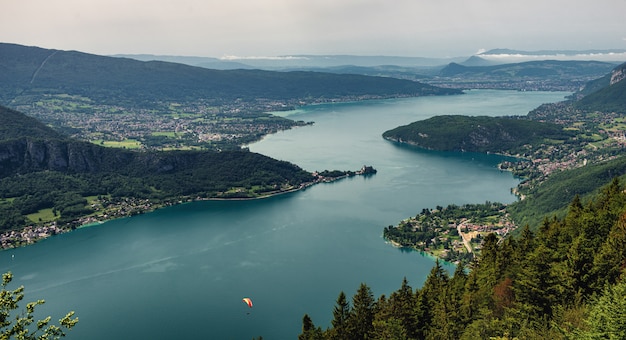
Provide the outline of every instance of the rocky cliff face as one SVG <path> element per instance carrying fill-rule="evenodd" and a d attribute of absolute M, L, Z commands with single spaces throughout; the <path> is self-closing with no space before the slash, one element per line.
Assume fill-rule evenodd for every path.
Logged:
<path fill-rule="evenodd" d="M 22 139 L 0 142 L 0 176 L 6 176 L 15 173 L 23 173 L 46 170 L 77 173 L 90 172 L 97 172 L 110 166 L 104 163 L 107 157 L 108 152 L 102 148 L 98 148 L 87 143 L 58 140 L 33 140 L 25 138 Z"/>
<path fill-rule="evenodd" d="M 616 83 L 622 81 L 625 77 L 626 79 L 626 64 L 622 64 L 622 65 L 612 71 L 610 83 L 610 85 L 614 85 Z"/>
<path fill-rule="evenodd" d="M 204 152 L 139 152 L 103 147 L 85 142 L 66 140 L 42 140 L 23 138 L 19 139 L 0 142 L 0 178 L 16 174 L 43 171 L 56 171 L 68 173 L 91 173 L 114 172 L 118 174 L 140 176 L 147 174 L 157 174 L 172 173 L 186 169 L 192 169 L 200 163 L 209 165 L 219 161 L 215 158 L 218 153 Z"/>

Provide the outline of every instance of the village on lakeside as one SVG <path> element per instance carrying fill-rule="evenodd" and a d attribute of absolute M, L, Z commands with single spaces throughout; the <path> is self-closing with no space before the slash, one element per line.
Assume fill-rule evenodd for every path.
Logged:
<path fill-rule="evenodd" d="M 344 171 L 336 170 L 332 171 L 312 172 L 313 178 L 310 182 L 303 183 L 298 186 L 285 186 L 270 192 L 265 192 L 261 195 L 257 195 L 243 188 L 233 188 L 226 193 L 221 193 L 212 198 L 188 197 L 182 197 L 168 201 L 154 202 L 148 199 L 142 199 L 126 197 L 113 199 L 105 196 L 93 197 L 90 201 L 91 207 L 95 212 L 87 216 L 81 217 L 63 225 L 59 225 L 52 215 L 51 221 L 39 221 L 20 230 L 11 230 L 0 234 L 0 249 L 9 249 L 29 245 L 46 238 L 74 230 L 78 228 L 102 224 L 106 221 L 121 218 L 142 214 L 166 207 L 193 201 L 208 200 L 244 200 L 261 199 L 303 190 L 316 184 L 333 182 L 345 178 L 359 175 L 366 176 L 376 174 L 377 170 L 371 166 L 365 165 L 358 171 Z"/>

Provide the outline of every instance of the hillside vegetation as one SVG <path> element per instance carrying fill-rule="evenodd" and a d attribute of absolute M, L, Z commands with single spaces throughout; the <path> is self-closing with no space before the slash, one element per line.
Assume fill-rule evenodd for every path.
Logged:
<path fill-rule="evenodd" d="M 617 110 L 626 103 L 623 97 L 626 93 L 625 64 L 617 67 L 608 75 L 592 82 L 571 99 L 560 103 L 545 104 L 532 111 L 525 117 L 484 117 L 442 116 L 416 122 L 387 131 L 382 135 L 386 139 L 430 149 L 450 151 L 470 151 L 500 153 L 518 156 L 518 161 L 504 161 L 500 167 L 511 171 L 523 180 L 514 191 L 523 199 L 510 205 L 507 209 L 519 227 L 528 224 L 533 231 L 539 228 L 544 218 L 564 215 L 568 203 L 577 195 L 586 199 L 613 178 L 626 175 L 626 161 L 623 156 L 624 143 L 622 139 L 624 114 Z"/>
<path fill-rule="evenodd" d="M 514 154 L 528 144 L 534 145 L 544 143 L 563 141 L 572 136 L 570 132 L 565 131 L 562 127 L 555 124 L 505 117 L 488 117 L 484 116 L 472 117 L 457 115 L 443 115 L 416 122 L 384 132 L 383 137 L 389 140 L 415 145 L 423 148 L 444 151 L 457 151 L 503 153 Z"/>
<path fill-rule="evenodd" d="M 626 64 L 623 64 L 613 70 L 609 76 L 603 78 L 597 83 L 591 83 L 587 88 L 586 95 L 574 104 L 577 109 L 589 111 L 615 112 L 623 114 L 626 114 L 626 82 L 622 81 L 626 75 Z"/>
<path fill-rule="evenodd" d="M 219 197 L 225 198 L 240 197 L 249 198 L 299 188 L 313 179 L 311 174 L 292 164 L 247 151 L 181 151 L 159 152 L 153 151 L 139 152 L 103 147 L 89 143 L 64 138 L 52 130 L 33 119 L 10 109 L 0 107 L 0 127 L 11 126 L 11 132 L 0 134 L 0 230 L 17 229 L 32 223 L 56 222 L 61 223 L 69 222 L 95 213 L 106 204 L 126 200 L 126 206 L 136 205 L 139 200 L 150 200 L 139 212 L 149 210 L 161 204 L 189 199 Z M 28 220 L 25 216 L 50 211 L 52 215 L 41 221 Z"/>
<path fill-rule="evenodd" d="M 110 146 L 127 145 L 156 150 L 187 149 L 232 150 L 261 139 L 265 135 L 307 124 L 270 114 L 270 112 L 289 110 L 307 104 L 329 102 L 434 95 L 462 94 L 461 90 L 440 88 L 408 80 L 350 74 L 337 74 L 318 72 L 277 72 L 257 70 L 217 70 L 161 61 L 140 61 L 132 59 L 101 56 L 73 51 L 62 51 L 0 43 L 0 104 L 32 116 L 74 138 Z"/>
<path fill-rule="evenodd" d="M 445 77 L 460 77 L 468 79 L 479 77 L 497 79 L 510 78 L 508 79 L 543 77 L 543 79 L 547 79 L 559 77 L 564 78 L 570 78 L 575 77 L 582 78 L 591 76 L 596 77 L 600 74 L 606 73 L 615 67 L 615 64 L 605 62 L 591 61 L 571 61 L 541 60 L 509 64 L 505 64 L 485 66 L 466 66 L 456 63 L 451 63 L 440 71 L 439 75 Z"/>
<path fill-rule="evenodd" d="M 64 139 L 65 137 L 61 134 L 50 128 L 36 119 L 25 115 L 23 113 L 0 106 L 0 140 L 9 140 L 21 138 L 27 136 L 36 139 Z"/>
<path fill-rule="evenodd" d="M 585 205 L 576 197 L 570 204 L 565 218 L 546 221 L 536 233 L 525 228 L 518 238 L 499 242 L 494 233 L 484 239 L 480 259 L 473 263 L 469 272 L 460 264 L 451 276 L 436 262 L 421 289 L 413 289 L 406 279 L 399 284 L 399 289 L 386 296 L 375 298 L 370 288 L 363 282 L 350 300 L 340 291 L 333 310 L 328 312 L 332 323 L 327 329 L 317 328 L 309 315 L 304 315 L 300 340 L 313 339 L 622 339 L 626 334 L 624 319 L 626 283 L 624 279 L 626 262 L 626 196 L 623 185 L 615 179 Z"/>
<path fill-rule="evenodd" d="M 45 93 L 79 95 L 100 103 L 116 102 L 120 105 L 149 106 L 151 102 L 175 101 L 183 102 L 208 98 L 217 103 L 239 100 L 253 101 L 262 98 L 270 100 L 297 100 L 326 99 L 368 96 L 377 97 L 446 94 L 457 94 L 458 90 L 442 89 L 412 81 L 390 78 L 310 72 L 276 72 L 256 70 L 214 70 L 173 63 L 157 61 L 145 62 L 131 59 L 100 56 L 73 51 L 52 50 L 8 44 L 0 44 L 0 99 L 5 105 L 22 99 L 26 96 Z"/>
<path fill-rule="evenodd" d="M 471 263 L 469 273 L 460 263 L 451 277 L 437 262 L 420 289 L 413 289 L 405 278 L 398 290 L 376 299 L 366 283 L 361 284 L 350 302 L 344 292 L 340 292 L 332 311 L 331 324 L 326 330 L 316 326 L 309 315 L 304 315 L 299 340 L 314 339 L 621 339 L 626 337 L 624 318 L 626 283 L 626 191 L 622 183 L 626 172 L 626 160 L 623 156 L 623 142 L 607 133 L 601 134 L 599 127 L 615 123 L 622 117 L 614 112 L 602 112 L 600 106 L 587 107 L 595 112 L 579 112 L 574 102 L 544 107 L 532 117 L 563 124 L 539 124 L 536 136 L 531 129 L 525 131 L 529 143 L 559 137 L 576 139 L 577 143 L 554 143 L 535 150 L 530 156 L 531 176 L 525 180 L 524 199 L 505 208 L 516 221 L 525 225 L 516 237 L 498 238 L 494 232 L 484 238 L 478 259 Z M 495 140 L 497 136 L 513 150 L 519 146 L 509 140 L 517 140 L 499 131 L 505 131 L 496 119 L 457 117 L 445 117 L 416 123 L 384 133 L 386 138 L 444 150 L 464 150 L 467 145 L 477 148 L 470 151 L 494 151 L 499 149 L 489 143 L 476 141 Z M 442 239 L 436 233 L 423 235 L 425 227 L 415 222 L 425 220 L 420 214 L 415 220 L 403 221 L 397 229 L 401 238 L 426 243 Z M 604 109 L 621 100 L 623 77 L 611 77 L 612 84 L 594 92 L 607 100 L 601 104 Z M 468 137 L 484 126 L 493 132 L 482 134 L 491 138 Z M 564 124 L 576 135 L 562 132 Z M 421 215 L 431 214 L 427 208 Z M 416 236 L 426 236 L 422 241 Z M 441 206 L 436 211 L 445 211 Z"/>
<path fill-rule="evenodd" d="M 524 198 L 509 205 L 507 210 L 519 226 L 530 225 L 534 229 L 541 225 L 542 221 L 553 216 L 563 217 L 566 212 L 568 203 L 578 196 L 583 200 L 589 200 L 598 192 L 599 188 L 610 182 L 613 178 L 626 176 L 626 158 L 622 157 L 609 161 L 569 170 L 555 173 L 547 178 L 543 183 L 524 192 Z"/>
<path fill-rule="evenodd" d="M 603 76 L 615 67 L 614 63 L 591 61 L 574 61 L 542 60 L 494 65 L 489 65 L 493 60 L 483 59 L 479 56 L 475 56 L 462 63 L 451 63 L 440 70 L 433 79 L 426 80 L 431 84 L 440 86 L 469 89 L 503 89 L 537 91 L 567 91 L 576 92 L 588 82 Z"/>

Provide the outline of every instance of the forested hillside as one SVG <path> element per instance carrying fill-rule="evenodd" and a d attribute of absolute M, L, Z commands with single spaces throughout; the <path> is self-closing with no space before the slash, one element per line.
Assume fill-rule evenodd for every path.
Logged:
<path fill-rule="evenodd" d="M 34 118 L 26 116 L 23 113 L 0 106 L 0 140 L 8 140 L 21 138 L 27 136 L 38 139 L 64 139 L 65 137 Z"/>
<path fill-rule="evenodd" d="M 100 104 L 116 102 L 120 105 L 149 106 L 151 102 L 203 100 L 211 99 L 215 104 L 238 100 L 253 101 L 262 98 L 269 100 L 304 100 L 314 98 L 336 99 L 361 96 L 384 97 L 401 95 L 410 96 L 461 93 L 457 90 L 443 89 L 411 81 L 390 78 L 310 72 L 277 72 L 254 70 L 214 70 L 180 64 L 156 61 L 145 62 L 131 59 L 100 56 L 74 51 L 53 50 L 9 44 L 0 44 L 0 104 L 6 105 L 15 101 L 22 102 L 29 96 L 36 96 L 44 93 L 77 95 L 88 98 Z"/>
<path fill-rule="evenodd" d="M 65 222 L 94 213 L 94 201 L 125 199 L 150 199 L 153 205 L 189 198 L 230 197 L 254 197 L 277 191 L 293 189 L 312 181 L 312 175 L 293 164 L 243 150 L 218 152 L 202 151 L 138 152 L 120 149 L 106 148 L 89 143 L 67 139 L 33 119 L 10 109 L 0 107 L 0 127 L 10 127 L 10 131 L 0 128 L 0 213 L 0 230 L 16 229 L 37 221 L 28 220 L 26 216 L 34 214 L 50 221 Z"/>
<path fill-rule="evenodd" d="M 626 114 L 626 81 L 624 81 L 626 74 L 626 64 L 622 64 L 611 72 L 611 74 L 603 78 L 597 82 L 593 82 L 589 84 L 583 93 L 586 95 L 575 103 L 575 107 L 581 110 L 591 111 L 614 112 Z"/>
<path fill-rule="evenodd" d="M 626 281 L 623 280 L 626 263 L 626 196 L 623 186 L 616 178 L 591 201 L 582 203 L 577 195 L 571 202 L 565 218 L 546 220 L 536 233 L 525 228 L 518 239 L 510 238 L 501 243 L 493 234 L 485 239 L 480 259 L 472 264 L 471 271 L 467 272 L 459 265 L 451 277 L 439 263 L 435 265 L 421 288 L 413 289 L 406 280 L 400 283 L 400 288 L 389 295 L 376 298 L 366 283 L 360 286 L 351 301 L 340 291 L 333 311 L 328 311 L 331 324 L 326 330 L 316 326 L 308 315 L 304 315 L 302 330 L 299 339 L 578 339 L 622 339 L 626 337 L 626 324 L 624 320 Z"/>
<path fill-rule="evenodd" d="M 525 192 L 524 198 L 509 205 L 507 209 L 518 225 L 530 225 L 533 229 L 540 225 L 545 217 L 555 215 L 562 217 L 566 214 L 568 202 L 572 201 L 576 195 L 588 200 L 604 185 L 616 177 L 621 177 L 626 181 L 626 158 L 622 157 L 613 160 L 596 164 L 590 164 L 584 167 L 556 173 L 550 176 L 540 185 Z"/>
<path fill-rule="evenodd" d="M 554 141 L 562 141 L 573 136 L 559 125 L 506 117 L 472 117 L 457 115 L 443 115 L 416 122 L 384 132 L 382 136 L 386 139 L 418 146 L 423 148 L 444 151 L 458 151 L 504 153 L 515 153 L 523 146 L 529 144 L 534 145 Z"/>
<path fill-rule="evenodd" d="M 456 63 L 452 63 L 441 70 L 439 75 L 445 77 L 452 77 L 473 78 L 478 77 L 496 79 L 501 79 L 506 78 L 511 79 L 533 77 L 542 77 L 546 79 L 557 77 L 573 78 L 578 76 L 578 78 L 591 76 L 596 77 L 609 71 L 616 65 L 611 63 L 594 61 L 568 61 L 546 60 L 485 66 L 466 66 Z"/>
<path fill-rule="evenodd" d="M 462 94 L 461 90 L 441 88 L 413 81 L 388 77 L 296 71 L 292 72 L 279 72 L 243 69 L 216 70 L 162 61 L 141 61 L 132 59 L 101 56 L 74 51 L 55 50 L 0 43 L 0 104 L 23 112 L 77 139 L 113 146 L 130 146 L 160 150 L 182 149 L 233 150 L 258 140 L 266 135 L 306 124 L 270 114 L 272 112 L 290 110 L 303 105 L 317 103 L 420 96 Z"/>

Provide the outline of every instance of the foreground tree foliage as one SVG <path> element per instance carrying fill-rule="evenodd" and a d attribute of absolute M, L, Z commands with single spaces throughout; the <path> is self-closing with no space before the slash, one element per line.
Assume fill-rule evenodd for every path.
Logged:
<path fill-rule="evenodd" d="M 0 340 L 13 338 L 22 340 L 59 339 L 65 336 L 67 331 L 71 330 L 78 322 L 78 318 L 73 318 L 74 312 L 70 312 L 64 317 L 59 320 L 59 325 L 50 324 L 51 317 L 49 316 L 42 320 L 35 321 L 34 314 L 36 306 L 44 304 L 45 300 L 40 300 L 28 303 L 25 311 L 18 312 L 14 315 L 15 311 L 19 309 L 19 303 L 24 297 L 24 287 L 21 286 L 14 290 L 8 290 L 7 287 L 13 278 L 13 274 L 9 272 L 2 275 L 2 289 L 0 292 Z M 35 323 L 35 329 L 28 329 Z"/>
<path fill-rule="evenodd" d="M 437 261 L 421 289 L 412 289 L 405 278 L 398 290 L 375 301 L 367 297 L 372 293 L 364 283 L 354 296 L 352 307 L 348 304 L 344 292 L 339 295 L 330 328 L 323 330 L 308 317 L 306 328 L 310 332 L 301 334 L 301 339 L 338 339 L 340 334 L 342 339 L 594 339 L 626 339 L 626 211 L 626 194 L 619 179 L 615 179 L 592 200 L 583 203 L 578 196 L 571 202 L 568 213 L 563 219 L 546 218 L 535 233 L 526 226 L 517 238 L 500 242 L 492 235 L 485 238 L 481 255 L 467 272 L 461 264 L 450 277 Z"/>

